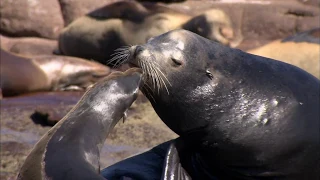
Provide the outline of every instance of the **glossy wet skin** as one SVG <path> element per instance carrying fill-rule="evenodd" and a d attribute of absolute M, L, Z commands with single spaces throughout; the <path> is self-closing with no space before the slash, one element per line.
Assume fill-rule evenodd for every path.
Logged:
<path fill-rule="evenodd" d="M 175 30 L 149 40 L 147 44 L 131 48 L 131 62 L 143 68 L 143 61 L 154 61 L 152 64 L 161 70 L 171 84 L 167 86 L 168 92 L 163 88 L 155 92 L 143 90 L 144 94 L 148 97 L 160 118 L 174 131 L 187 141 L 193 144 L 194 152 L 199 154 L 200 160 L 211 168 L 207 170 L 219 177 L 285 177 L 297 178 L 306 177 L 314 178 L 320 171 L 314 168 L 319 164 L 319 97 L 319 80 L 306 72 L 294 66 L 273 60 L 248 54 L 238 50 L 225 47 L 184 30 Z M 147 84 L 152 87 L 152 81 L 148 80 Z M 144 71 L 147 75 L 151 72 Z"/>
<path fill-rule="evenodd" d="M 27 158 L 19 173 L 19 177 L 23 179 L 43 179 L 47 177 L 51 179 L 104 179 L 99 174 L 100 166 L 99 161 L 101 148 L 107 136 L 119 120 L 123 117 L 125 112 L 129 108 L 136 98 L 138 94 L 141 78 L 141 73 L 139 69 L 130 69 L 124 73 L 118 72 L 112 74 L 106 78 L 100 81 L 87 91 L 82 98 L 70 112 L 42 137 L 40 141 L 35 146 Z"/>

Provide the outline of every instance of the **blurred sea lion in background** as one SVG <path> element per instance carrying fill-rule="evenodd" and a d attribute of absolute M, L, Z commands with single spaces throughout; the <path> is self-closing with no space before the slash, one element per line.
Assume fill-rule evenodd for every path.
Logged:
<path fill-rule="evenodd" d="M 282 40 L 277 40 L 261 47 L 250 50 L 247 52 L 249 53 L 270 58 L 282 61 L 299 67 L 305 70 L 313 75 L 319 79 L 320 79 L 319 69 L 320 53 L 320 28 L 317 28 L 298 33 L 295 35 L 286 38 Z"/>
<path fill-rule="evenodd" d="M 158 4 L 148 3 L 141 4 L 133 1 L 121 1 L 100 8 L 90 13 L 83 17 L 79 18 L 63 29 L 59 38 L 59 49 L 61 54 L 95 60 L 104 64 L 109 60 L 116 49 L 121 47 L 144 43 L 150 38 L 164 33 L 171 30 L 183 28 L 226 45 L 235 46 L 241 42 L 242 38 L 235 38 L 230 18 L 223 11 L 216 9 L 211 9 L 199 15 L 194 17 Z"/>
<path fill-rule="evenodd" d="M 13 54 L 5 50 L 1 49 L 0 53 L 1 55 L 1 69 L 0 73 L 1 83 L 1 87 L 3 96 L 11 96 L 28 92 L 41 91 L 71 90 L 83 90 L 97 81 L 111 73 L 110 68 L 95 62 L 73 57 L 50 55 L 36 56 L 31 58 Z"/>
<path fill-rule="evenodd" d="M 0 40 L 1 48 L 6 50 L 10 52 L 22 55 L 29 56 L 44 55 L 48 55 L 53 54 L 54 50 L 58 47 L 58 44 L 56 40 L 52 40 L 41 38 L 33 37 L 29 37 L 13 38 L 0 35 Z"/>

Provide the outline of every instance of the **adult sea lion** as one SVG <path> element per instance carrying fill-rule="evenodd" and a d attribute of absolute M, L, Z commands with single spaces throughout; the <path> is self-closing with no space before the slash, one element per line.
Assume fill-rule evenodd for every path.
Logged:
<path fill-rule="evenodd" d="M 88 179 L 105 179 L 99 175 L 100 169 L 99 161 L 101 148 L 107 136 L 120 119 L 123 117 L 126 111 L 137 97 L 138 92 L 141 79 L 141 69 L 133 68 L 124 73 L 118 72 L 113 73 L 100 81 L 87 91 L 82 98 L 72 110 L 40 139 L 26 159 L 19 172 L 18 179 L 31 180 L 49 179 L 53 180 Z"/>
<path fill-rule="evenodd" d="M 292 65 L 271 59 L 249 54 L 239 50 L 226 47 L 185 30 L 174 30 L 149 40 L 146 44 L 131 47 L 130 52 L 129 62 L 136 66 L 141 67 L 144 73 L 144 82 L 145 86 L 142 90 L 149 100 L 160 118 L 175 132 L 180 136 L 169 149 L 164 168 L 164 179 L 182 179 L 181 177 L 196 179 L 291 179 L 289 180 L 316 179 L 320 176 L 319 109 L 319 79 L 299 68 Z"/>
<path fill-rule="evenodd" d="M 10 53 L 5 50 L 1 49 L 0 53 L 1 59 L 1 69 L 0 73 L 1 81 L 1 87 L 3 96 L 11 96 L 28 92 L 37 91 L 51 91 L 72 89 L 77 90 L 83 90 L 97 81 L 111 73 L 110 68 L 95 62 L 84 60 L 79 58 L 63 56 L 49 55 L 37 56 L 31 58 Z"/>
<path fill-rule="evenodd" d="M 261 47 L 253 49 L 248 51 L 249 53 L 270 58 L 282 61 L 299 67 L 305 70 L 315 76 L 319 79 L 320 77 L 319 71 L 320 71 L 320 28 L 316 28 L 310 30 L 298 33 L 294 35 L 281 40 L 277 40 L 273 42 L 267 44 Z"/>
<path fill-rule="evenodd" d="M 209 10 L 195 17 L 182 13 L 161 5 L 147 3 L 143 4 L 133 1 L 121 1 L 105 6 L 90 13 L 83 17 L 77 19 L 63 29 L 59 37 L 59 50 L 61 54 L 96 60 L 104 64 L 110 59 L 113 54 L 115 49 L 125 46 L 145 43 L 150 38 L 174 29 L 181 28 L 187 29 L 211 39 L 222 43 L 226 45 L 231 45 L 235 46 L 240 43 L 241 38 L 236 40 L 230 19 L 222 10 L 214 9 Z"/>

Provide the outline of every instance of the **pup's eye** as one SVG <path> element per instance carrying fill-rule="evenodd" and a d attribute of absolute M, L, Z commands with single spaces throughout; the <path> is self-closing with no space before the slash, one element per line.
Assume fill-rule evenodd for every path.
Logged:
<path fill-rule="evenodd" d="M 174 63 L 179 66 L 182 65 L 182 61 L 178 60 L 174 58 L 171 58 Z"/>

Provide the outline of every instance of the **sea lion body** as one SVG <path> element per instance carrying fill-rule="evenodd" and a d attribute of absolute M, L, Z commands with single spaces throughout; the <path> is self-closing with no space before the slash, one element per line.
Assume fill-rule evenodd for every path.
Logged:
<path fill-rule="evenodd" d="M 193 179 L 261 179 L 265 178 L 278 179 L 316 179 L 320 174 L 319 111 L 319 80 L 310 74 L 299 68 L 286 63 L 246 53 L 239 50 L 226 47 L 185 30 L 174 30 L 149 40 L 146 44 L 132 47 L 129 60 L 130 63 L 142 68 L 144 75 L 145 87 L 143 91 L 159 116 L 173 131 L 180 135 L 178 149 L 182 166 Z M 178 177 L 181 170 L 173 174 L 169 177 Z"/>
<path fill-rule="evenodd" d="M 56 40 L 51 40 L 42 38 L 28 37 L 16 38 L 6 37 L 0 34 L 0 38 L 1 48 L 6 50 L 12 53 L 18 54 L 26 56 L 50 55 L 52 55 L 57 48 L 58 44 Z"/>
<path fill-rule="evenodd" d="M 320 28 L 315 28 L 317 29 L 312 29 L 305 32 L 302 32 L 284 39 L 282 40 L 277 40 L 267 44 L 261 47 L 254 49 L 248 51 L 249 53 L 270 58 L 282 61 L 299 67 L 305 70 L 313 75 L 319 79 L 320 79 L 320 73 L 319 75 L 320 67 Z"/>
<path fill-rule="evenodd" d="M 59 49 L 62 54 L 96 60 L 104 64 L 110 59 L 115 49 L 126 46 L 145 43 L 150 38 L 174 29 L 181 28 L 189 29 L 193 31 L 204 31 L 203 35 L 218 41 L 226 45 L 232 42 L 233 35 L 233 31 L 230 19 L 223 11 L 215 9 L 210 10 L 201 15 L 202 22 L 198 24 L 198 18 L 172 10 L 163 6 L 148 3 L 144 5 L 133 1 L 122 1 L 105 6 L 90 13 L 83 17 L 77 19 L 63 29 L 59 37 Z"/>
<path fill-rule="evenodd" d="M 1 49 L 1 87 L 4 96 L 10 96 L 33 91 L 50 91 L 70 89 L 83 89 L 91 85 L 95 82 L 111 73 L 110 68 L 109 68 L 98 63 L 84 60 L 79 58 L 62 56 L 51 55 L 35 56 L 31 58 L 10 53 L 5 50 Z"/>
<path fill-rule="evenodd" d="M 26 159 L 19 172 L 18 179 L 28 180 L 49 179 L 55 180 L 70 179 L 105 179 L 99 175 L 100 171 L 100 166 L 99 161 L 101 148 L 107 136 L 121 118 L 137 97 L 141 78 L 141 74 L 139 69 L 131 69 L 123 73 L 114 73 L 98 82 L 84 94 L 82 98 L 68 114 L 52 128 L 40 139 Z"/>

